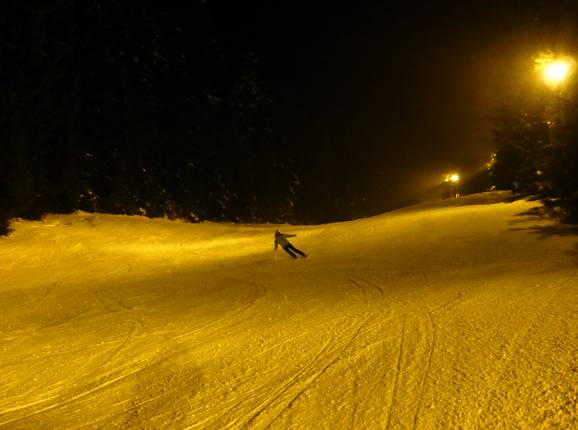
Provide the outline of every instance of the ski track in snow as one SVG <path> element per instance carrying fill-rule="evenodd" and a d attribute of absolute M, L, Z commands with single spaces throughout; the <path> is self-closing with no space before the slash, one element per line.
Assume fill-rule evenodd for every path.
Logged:
<path fill-rule="evenodd" d="M 536 204 L 520 201 L 455 207 L 430 205 L 351 222 L 319 226 L 240 226 L 208 223 L 196 225 L 135 217 L 79 214 L 49 217 L 41 222 L 17 222 L 14 235 L 0 239 L 3 282 L 0 295 L 0 430 L 61 429 L 319 429 L 578 428 L 578 294 L 576 238 L 570 235 L 538 236 L 541 227 L 552 227 L 551 221 L 518 216 Z M 312 257 L 294 261 L 271 249 L 274 229 L 297 233 L 294 242 Z"/>
<path fill-rule="evenodd" d="M 404 347 L 405 327 L 405 316 L 402 320 L 402 322 L 399 339 L 399 353 L 396 366 L 395 379 L 393 383 L 393 387 L 389 410 L 387 416 L 387 422 L 386 429 L 389 429 L 391 424 L 391 419 L 393 412 L 394 403 L 399 384 L 399 378 L 401 371 L 401 363 L 402 355 Z"/>

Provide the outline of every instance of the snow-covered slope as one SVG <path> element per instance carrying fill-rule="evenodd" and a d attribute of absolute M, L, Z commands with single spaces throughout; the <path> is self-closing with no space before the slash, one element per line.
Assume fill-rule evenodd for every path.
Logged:
<path fill-rule="evenodd" d="M 238 428 L 319 429 L 578 428 L 578 320 L 577 237 L 547 220 L 527 214 L 537 204 L 529 202 L 495 203 L 495 194 L 462 201 L 470 205 L 430 205 L 351 222 L 317 226 L 245 226 L 205 223 L 196 225 L 144 218 L 79 213 L 67 216 L 50 216 L 41 222 L 16 222 L 14 234 L 0 240 L 0 429 L 234 429 Z M 308 259 L 293 260 L 281 250 L 273 252 L 274 229 L 299 235 L 292 242 L 311 255 Z"/>

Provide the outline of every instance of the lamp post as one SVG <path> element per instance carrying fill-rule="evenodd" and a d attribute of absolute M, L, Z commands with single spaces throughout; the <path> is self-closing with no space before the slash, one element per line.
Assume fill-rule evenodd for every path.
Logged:
<path fill-rule="evenodd" d="M 555 56 L 551 53 L 543 53 L 534 59 L 535 68 L 539 73 L 542 80 L 550 90 L 546 92 L 546 121 L 550 130 L 552 125 L 556 126 L 562 119 L 560 116 L 563 111 L 563 95 L 565 91 L 565 84 L 576 69 L 576 60 L 569 56 Z"/>
<path fill-rule="evenodd" d="M 535 68 L 539 73 L 542 80 L 550 90 L 546 94 L 546 118 L 548 126 L 557 125 L 561 119 L 563 95 L 565 91 L 565 84 L 576 69 L 576 60 L 569 56 L 562 56 L 556 57 L 550 53 L 546 53 L 539 56 L 534 60 Z"/>
<path fill-rule="evenodd" d="M 560 150 L 564 140 L 562 125 L 567 121 L 568 105 L 568 87 L 567 83 L 576 70 L 576 60 L 568 56 L 557 56 L 549 53 L 542 55 L 535 59 L 535 68 L 538 72 L 541 79 L 545 85 L 544 100 L 544 117 L 547 135 L 547 144 L 541 148 L 546 154 L 535 172 L 539 189 L 549 188 L 553 187 L 552 181 L 556 182 L 555 178 L 556 162 L 551 161 L 561 155 Z"/>
<path fill-rule="evenodd" d="M 454 198 L 459 197 L 459 191 L 458 186 L 460 179 L 460 175 L 457 173 L 450 173 L 445 176 L 445 178 L 444 182 L 449 185 L 450 191 L 450 196 Z"/>

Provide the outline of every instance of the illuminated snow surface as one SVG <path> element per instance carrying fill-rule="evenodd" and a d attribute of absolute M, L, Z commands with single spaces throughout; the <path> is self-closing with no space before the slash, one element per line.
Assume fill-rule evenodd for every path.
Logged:
<path fill-rule="evenodd" d="M 530 202 L 495 203 L 495 193 L 409 209 L 351 222 L 317 226 L 279 226 L 283 232 L 298 234 L 293 243 L 310 254 L 308 259 L 293 260 L 281 250 L 273 252 L 274 225 L 244 226 L 212 223 L 192 224 L 136 217 L 86 214 L 48 216 L 42 222 L 16 221 L 12 235 L 0 239 L 0 429 L 285 429 L 321 429 L 576 428 L 578 424 L 578 237 L 540 217 L 521 214 L 538 205 Z"/>

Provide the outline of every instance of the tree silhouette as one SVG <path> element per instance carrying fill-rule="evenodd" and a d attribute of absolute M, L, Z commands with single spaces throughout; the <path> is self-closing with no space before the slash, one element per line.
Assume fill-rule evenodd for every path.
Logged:
<path fill-rule="evenodd" d="M 39 3 L 29 0 L 9 0 L 3 9 L 0 45 L 1 76 L 7 84 L 0 94 L 0 137 L 4 146 L 0 156 L 0 225 L 4 231 L 11 217 L 39 217 L 48 212 L 69 212 L 76 210 L 175 217 L 196 221 L 201 219 L 239 221 L 291 221 L 294 196 L 295 174 L 291 169 L 291 159 L 276 120 L 271 113 L 273 103 L 259 76 L 259 62 L 248 47 L 229 46 L 214 10 L 203 1 L 191 1 L 186 8 L 160 6 L 157 2 L 129 0 L 122 2 L 107 0 L 80 3 L 66 0 Z"/>

